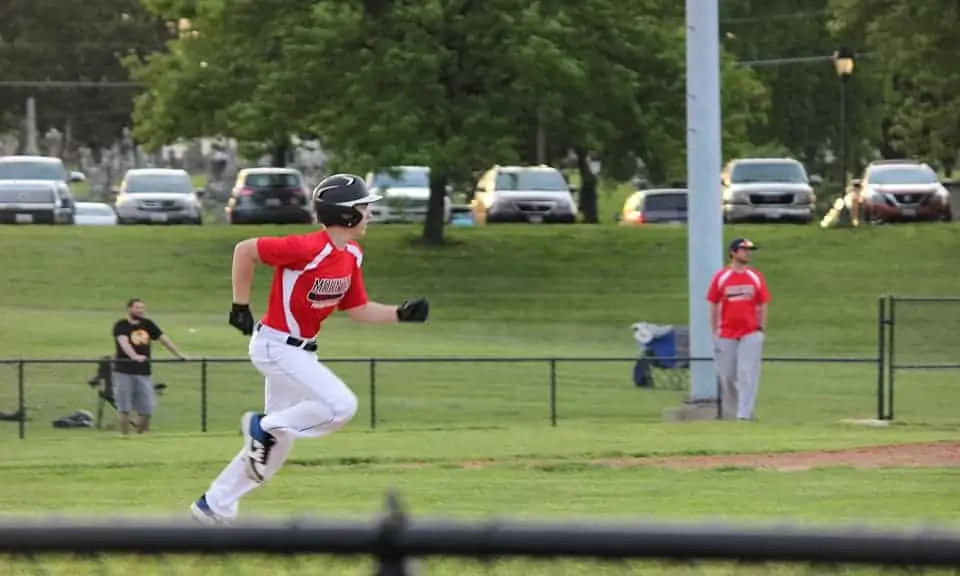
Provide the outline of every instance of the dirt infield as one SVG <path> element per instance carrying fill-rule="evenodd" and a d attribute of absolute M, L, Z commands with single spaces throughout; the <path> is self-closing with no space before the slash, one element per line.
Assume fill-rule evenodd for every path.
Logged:
<path fill-rule="evenodd" d="M 759 454 L 700 456 L 599 460 L 592 463 L 617 467 L 627 467 L 640 466 L 679 469 L 701 469 L 733 467 L 786 471 L 800 471 L 826 467 L 878 468 L 885 467 L 960 467 L 960 441 L 942 441 L 938 442 L 875 446 L 852 449 L 808 452 Z"/>
<path fill-rule="evenodd" d="M 960 467 L 960 441 L 941 441 L 937 442 L 884 445 L 847 449 L 783 453 L 766 453 L 696 456 L 681 456 L 595 459 L 587 460 L 586 464 L 600 467 L 623 468 L 650 467 L 682 470 L 732 468 L 784 471 L 804 471 L 818 468 L 845 467 L 861 469 L 923 467 L 929 468 Z M 525 460 L 492 461 L 488 460 L 462 462 L 457 466 L 464 469 L 479 469 L 503 465 L 529 467 L 544 467 L 554 465 L 554 460 Z M 422 463 L 403 467 L 423 467 Z"/>

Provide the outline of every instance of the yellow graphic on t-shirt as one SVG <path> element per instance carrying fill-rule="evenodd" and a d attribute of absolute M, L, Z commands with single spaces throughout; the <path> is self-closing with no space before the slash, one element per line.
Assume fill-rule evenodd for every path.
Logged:
<path fill-rule="evenodd" d="M 149 333 L 146 330 L 139 329 L 132 332 L 130 336 L 130 341 L 132 345 L 137 346 L 147 344 L 149 343 L 150 339 Z"/>

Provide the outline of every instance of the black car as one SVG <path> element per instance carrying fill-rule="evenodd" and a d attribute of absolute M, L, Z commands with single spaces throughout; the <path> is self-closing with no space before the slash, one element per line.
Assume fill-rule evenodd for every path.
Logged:
<path fill-rule="evenodd" d="M 38 180 L 36 181 L 0 181 L 0 224 L 73 224 L 73 205 L 69 198 L 60 191 L 54 182 Z"/>
<path fill-rule="evenodd" d="M 252 168 L 242 170 L 238 173 L 237 180 L 225 210 L 226 217 L 230 224 L 306 224 L 315 222 L 309 201 L 310 191 L 303 176 L 299 171 L 289 168 Z"/>

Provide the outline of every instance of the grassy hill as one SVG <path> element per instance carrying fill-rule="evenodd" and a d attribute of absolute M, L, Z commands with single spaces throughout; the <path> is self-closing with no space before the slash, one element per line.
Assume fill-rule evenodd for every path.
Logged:
<path fill-rule="evenodd" d="M 373 298 L 388 302 L 425 294 L 433 303 L 431 321 L 423 326 L 358 327 L 339 317 L 322 333 L 322 357 L 491 356 L 632 356 L 637 352 L 628 327 L 635 321 L 687 324 L 686 229 L 673 227 L 637 229 L 604 226 L 498 227 L 450 230 L 451 246 L 431 250 L 414 244 L 417 230 L 406 227 L 371 228 L 364 242 L 367 285 Z M 230 303 L 230 261 L 233 244 L 246 236 L 290 233 L 303 227 L 212 227 L 6 228 L 0 230 L 0 267 L 4 276 L 0 320 L 8 329 L 0 332 L 0 356 L 93 358 L 112 351 L 109 329 L 130 296 L 146 299 L 151 315 L 192 356 L 245 356 L 247 341 L 225 322 Z M 754 263 L 766 273 L 773 296 L 767 354 L 782 356 L 868 356 L 876 353 L 878 296 L 888 293 L 929 296 L 960 294 L 950 265 L 958 247 L 957 226 L 933 225 L 823 231 L 812 227 L 776 226 L 726 227 L 726 240 L 744 234 L 762 246 Z M 393 365 L 380 370 L 380 383 L 396 392 L 395 413 L 436 422 L 483 423 L 501 408 L 507 418 L 545 418 L 546 367 L 537 365 Z M 630 394 L 630 365 L 563 365 L 561 403 L 582 416 L 658 417 L 659 410 L 680 396 L 659 396 L 642 406 L 617 394 Z M 839 403 L 836 410 L 870 412 L 875 375 L 868 366 L 773 366 L 765 369 L 765 381 L 782 381 L 787 413 L 803 394 L 820 393 L 803 373 L 834 382 L 851 404 Z M 898 346 L 907 353 L 945 363 L 959 348 L 960 303 L 952 306 L 900 306 Z M 257 378 L 247 364 L 213 367 L 210 378 L 238 387 L 237 397 L 216 408 L 231 423 L 244 389 L 255 390 Z M 59 382 L 82 382 L 92 367 L 30 367 L 34 381 L 42 374 Z M 262 312 L 269 272 L 262 268 L 257 275 L 254 312 Z M 366 366 L 338 367 L 349 380 L 364 388 Z M 165 374 L 188 369 L 194 382 L 197 368 L 165 367 Z M 514 399 L 491 398 L 498 389 Z M 502 407 L 478 409 L 488 400 Z M 193 394 L 183 400 L 185 406 L 197 401 Z M 597 389 L 618 390 L 598 397 Z"/>
<path fill-rule="evenodd" d="M 405 227 L 372 228 L 364 240 L 366 280 L 372 297 L 388 302 L 419 294 L 428 296 L 434 306 L 433 320 L 441 324 L 482 324 L 493 331 L 517 331 L 576 341 L 590 349 L 594 344 L 574 335 L 558 337 L 558 330 L 594 330 L 607 336 L 599 348 L 615 340 L 630 340 L 625 328 L 636 320 L 687 323 L 687 273 L 685 228 L 554 227 L 521 226 L 450 230 L 451 246 L 439 250 L 415 245 L 416 230 Z M 105 322 L 122 312 L 123 301 L 132 296 L 144 298 L 157 318 L 181 315 L 216 318 L 219 325 L 230 303 L 230 260 L 234 243 L 247 236 L 281 234 L 305 230 L 291 227 L 127 227 L 108 229 L 7 228 L 0 230 L 0 264 L 5 284 L 0 305 L 7 319 L 45 317 L 57 325 L 64 316 Z M 774 299 L 771 310 L 771 344 L 805 353 L 872 351 L 877 297 L 882 294 L 937 295 L 960 294 L 948 264 L 955 259 L 960 238 L 955 226 L 899 227 L 823 232 L 810 227 L 727 227 L 726 238 L 745 234 L 761 245 L 754 264 L 766 273 Z M 20 326 L 23 333 L 0 336 L 6 354 L 27 355 L 42 351 L 29 342 L 36 330 L 47 334 L 49 325 L 35 319 Z M 261 310 L 270 274 L 265 268 L 258 271 L 254 306 Z M 92 325 L 84 326 L 91 337 L 105 333 Z"/>
<path fill-rule="evenodd" d="M 282 473 L 243 503 L 243 515 L 368 515 L 379 508 L 383 490 L 397 488 L 417 514 L 535 516 L 697 517 L 778 520 L 866 519 L 888 523 L 951 521 L 957 517 L 956 474 L 949 470 L 832 468 L 786 474 L 733 467 L 702 471 L 610 466 L 599 462 L 649 456 L 821 450 L 957 438 L 959 392 L 954 371 L 900 373 L 897 380 L 897 423 L 888 427 L 851 427 L 838 420 L 873 415 L 876 364 L 765 362 L 756 422 L 663 423 L 660 410 L 683 399 L 683 391 L 633 386 L 631 322 L 687 323 L 686 232 L 683 228 L 505 227 L 450 230 L 452 246 L 437 250 L 414 246 L 415 228 L 373 228 L 364 243 L 369 292 L 385 302 L 425 293 L 434 303 L 430 323 L 376 328 L 337 319 L 321 335 L 321 357 L 359 357 L 360 362 L 331 364 L 360 398 L 360 414 L 346 429 L 320 441 L 300 441 Z M 105 431 L 52 428 L 50 421 L 81 408 L 94 409 L 90 364 L 30 364 L 24 366 L 28 440 L 15 442 L 0 468 L 11 489 L 0 495 L 0 506 L 10 514 L 181 515 L 238 448 L 238 416 L 262 404 L 262 379 L 245 359 L 246 339 L 226 324 L 232 244 L 248 235 L 290 233 L 298 228 L 209 226 L 199 228 L 1 228 L 0 357 L 95 357 L 113 350 L 109 329 L 130 296 L 144 297 L 154 318 L 190 355 L 239 358 L 229 363 L 197 363 L 156 365 L 156 378 L 166 383 L 151 434 L 121 439 L 110 427 L 115 418 L 108 409 Z M 956 295 L 957 226 L 933 226 L 822 231 L 814 227 L 727 227 L 726 239 L 745 234 L 762 246 L 755 263 L 766 273 L 774 296 L 767 356 L 868 356 L 876 352 L 876 297 L 882 294 Z M 897 311 L 899 360 L 958 361 L 960 305 L 902 304 Z M 434 363 L 378 362 L 374 395 L 367 357 L 452 356 L 619 356 L 624 362 L 556 362 L 554 373 L 547 362 Z M 17 404 L 18 366 L 0 364 L 0 412 Z M 31 563 L 31 569 L 83 573 L 78 564 Z M 550 376 L 555 376 L 558 426 L 550 427 Z M 269 274 L 258 274 L 255 311 L 261 312 Z M 0 438 L 16 438 L 17 424 L 0 422 Z M 164 569 L 189 572 L 193 566 L 164 563 Z M 475 573 L 451 564 L 436 572 Z M 729 494 L 751 495 L 733 507 Z"/>

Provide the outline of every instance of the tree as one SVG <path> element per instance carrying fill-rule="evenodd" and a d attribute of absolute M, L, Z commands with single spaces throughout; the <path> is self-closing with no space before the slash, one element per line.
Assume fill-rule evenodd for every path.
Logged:
<path fill-rule="evenodd" d="M 516 159 L 517 139 L 514 125 L 550 57 L 551 44 L 543 39 L 543 27 L 551 25 L 539 19 L 536 8 L 521 0 L 428 0 L 417 2 L 398 2 L 372 9 L 359 2 L 319 2 L 312 16 L 290 31 L 284 49 L 282 70 L 267 78 L 264 92 L 275 96 L 261 101 L 259 109 L 274 107 L 277 94 L 308 94 L 315 105 L 303 118 L 308 130 L 320 136 L 327 148 L 351 165 L 379 169 L 405 163 L 426 163 L 431 171 L 431 194 L 422 240 L 430 245 L 444 243 L 443 201 L 448 184 L 472 182 L 473 172 L 495 162 L 506 163 Z"/>
<path fill-rule="evenodd" d="M 683 7 L 664 0 L 581 0 L 553 2 L 544 18 L 553 18 L 554 25 L 549 28 L 551 44 L 557 52 L 549 73 L 538 76 L 547 82 L 535 90 L 541 96 L 533 101 L 538 107 L 534 116 L 544 123 L 551 138 L 563 142 L 562 151 L 573 150 L 581 179 L 580 204 L 586 222 L 597 222 L 596 193 L 598 182 L 590 167 L 588 154 L 597 154 L 603 159 L 604 171 L 625 180 L 635 174 L 638 159 L 643 161 L 653 181 L 684 180 L 686 136 L 685 30 Z M 764 123 L 767 93 L 750 70 L 736 67 L 729 55 L 723 54 L 722 63 L 724 148 L 738 154 L 747 143 L 748 130 L 756 123 Z"/>
<path fill-rule="evenodd" d="M 0 63 L 8 79 L 36 82 L 52 81 L 81 83 L 88 82 L 124 82 L 129 78 L 119 58 L 126 53 L 142 54 L 160 49 L 169 35 L 164 23 L 151 15 L 135 0 L 107 0 L 93 4 L 76 0 L 13 0 L 2 7 L 0 15 Z M 38 119 L 41 129 L 54 127 L 71 134 L 77 142 L 96 148 L 113 142 L 130 123 L 134 89 L 121 87 L 90 87 L 79 85 L 69 87 L 0 89 L 0 106 L 22 118 L 26 98 L 33 95 L 37 101 Z"/>
<path fill-rule="evenodd" d="M 588 221 L 596 221 L 596 182 L 586 160 L 589 153 L 601 154 L 605 165 L 626 166 L 640 157 L 662 175 L 683 178 L 685 135 L 684 41 L 682 19 L 663 24 L 663 13 L 674 9 L 667 0 L 596 0 L 531 3 L 518 0 L 429 0 L 425 2 L 345 2 L 241 3 L 229 0 L 206 0 L 190 13 L 193 32 L 172 43 L 170 52 L 131 63 L 135 77 L 151 88 L 137 101 L 137 135 L 155 147 L 176 138 L 216 133 L 245 140 L 275 142 L 294 132 L 315 134 L 335 156 L 335 166 L 355 171 L 418 163 L 431 167 L 431 197 L 422 239 L 432 244 L 444 243 L 443 203 L 448 185 L 472 183 L 476 169 L 517 161 L 534 125 L 545 126 L 556 140 L 577 152 L 582 179 L 581 206 Z M 748 70 L 736 69 L 724 58 L 725 140 L 741 145 L 749 125 L 763 118 L 763 89 Z M 150 0 L 166 19 L 181 16 L 183 7 L 166 0 Z"/>
<path fill-rule="evenodd" d="M 685 180 L 687 172 L 686 155 L 686 37 L 681 18 L 673 27 L 661 27 L 662 42 L 659 54 L 648 59 L 649 64 L 643 71 L 644 75 L 655 80 L 647 82 L 641 97 L 643 104 L 642 137 L 639 141 L 640 155 L 646 165 L 651 180 L 658 183 Z M 733 56 L 722 49 L 720 57 L 722 151 L 726 157 L 735 157 L 749 154 L 756 148 L 750 134 L 754 127 L 766 123 L 769 106 L 769 97 L 766 87 L 756 77 L 752 70 L 738 66 Z"/>
<path fill-rule="evenodd" d="M 128 58 L 125 62 L 133 78 L 149 88 L 136 98 L 134 114 L 136 122 L 135 135 L 151 150 L 181 138 L 222 135 L 236 138 L 249 144 L 257 144 L 274 156 L 274 164 L 283 164 L 292 135 L 300 134 L 302 110 L 297 105 L 309 106 L 308 95 L 292 93 L 264 94 L 272 76 L 279 74 L 277 60 L 281 58 L 288 28 L 311 15 L 312 2 L 267 2 L 257 3 L 216 0 L 197 2 L 182 0 L 142 0 L 152 13 L 167 21 L 179 22 L 183 27 L 177 39 L 171 42 L 168 51 L 154 53 L 146 57 Z"/>
<path fill-rule="evenodd" d="M 564 144 L 562 150 L 574 152 L 580 183 L 578 194 L 579 206 L 585 223 L 599 222 L 597 206 L 598 179 L 591 166 L 591 154 L 599 154 L 607 166 L 635 165 L 634 141 L 639 138 L 642 104 L 639 96 L 644 77 L 642 73 L 644 55 L 651 45 L 658 46 L 656 40 L 644 36 L 641 16 L 643 1 L 627 2 L 615 0 L 560 1 L 540 4 L 540 20 L 551 24 L 543 27 L 537 40 L 541 47 L 543 72 L 524 78 L 529 91 L 524 99 L 525 111 L 551 138 Z"/>
<path fill-rule="evenodd" d="M 952 51 L 942 48 L 954 45 L 960 34 L 960 5 L 956 2 L 909 3 L 904 0 L 831 0 L 834 30 L 839 34 L 860 35 L 865 46 L 883 71 L 883 82 L 877 82 L 873 88 L 885 96 L 886 112 L 885 134 L 894 153 L 925 158 L 950 168 L 957 164 L 957 151 L 960 147 L 960 77 Z"/>

